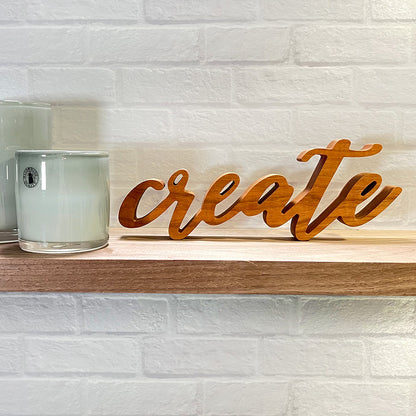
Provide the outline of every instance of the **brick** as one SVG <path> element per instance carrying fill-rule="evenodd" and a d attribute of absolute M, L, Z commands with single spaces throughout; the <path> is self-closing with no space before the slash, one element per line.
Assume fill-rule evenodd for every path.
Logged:
<path fill-rule="evenodd" d="M 194 69 L 170 68 L 168 69 L 124 69 L 122 72 L 122 94 L 124 102 L 134 103 L 225 103 L 230 101 L 231 93 L 231 75 L 229 70 L 223 69 Z"/>
<path fill-rule="evenodd" d="M 0 69 L 0 83 L 1 99 L 15 99 L 27 97 L 28 93 L 28 79 L 26 70 L 12 69 Z"/>
<path fill-rule="evenodd" d="M 0 381 L 0 414 L 14 416 L 32 416 L 46 415 L 56 416 L 60 415 L 65 416 L 79 415 L 83 414 L 81 402 L 81 387 L 78 381 L 61 380 L 24 379 L 23 380 L 5 379 Z"/>
<path fill-rule="evenodd" d="M 226 334 L 262 334 L 288 333 L 290 324 L 290 317 L 292 310 L 292 303 L 290 299 L 281 298 L 276 300 L 268 298 L 218 298 L 214 297 L 203 299 L 192 299 L 187 298 L 183 299 L 179 299 L 177 309 L 177 329 L 179 333 L 203 333 Z"/>
<path fill-rule="evenodd" d="M 254 140 L 257 143 L 270 143 L 278 140 L 280 144 L 291 144 L 291 112 L 282 110 L 254 110 L 226 109 L 209 109 L 207 110 L 186 110 L 174 112 L 172 117 L 175 137 L 179 142 L 194 143 L 225 143 L 223 142 L 240 144 L 249 143 Z"/>
<path fill-rule="evenodd" d="M 363 347 L 362 342 L 352 341 L 297 339 L 265 339 L 263 342 L 263 347 L 260 353 L 260 371 L 266 375 L 315 376 L 358 376 L 362 374 L 363 358 Z"/>
<path fill-rule="evenodd" d="M 42 68 L 40 69 L 31 69 L 29 72 L 32 79 L 32 83 L 33 93 L 36 99 L 47 100 L 53 102 L 77 102 L 91 103 L 95 105 L 99 102 L 110 102 L 115 100 L 115 77 L 113 71 L 107 69 L 95 68 Z"/>
<path fill-rule="evenodd" d="M 83 296 L 82 300 L 84 321 L 85 330 L 91 332 L 115 332 L 150 333 L 165 332 L 167 323 L 167 302 L 162 299 L 148 299 L 137 297 L 95 297 Z"/>
<path fill-rule="evenodd" d="M 136 373 L 139 359 L 137 343 L 131 339 L 105 339 L 89 338 L 85 339 L 69 338 L 30 338 L 26 340 L 26 358 L 25 356 L 26 370 L 29 373 L 80 373 L 84 374 L 95 373 L 111 373 L 115 374 L 128 373 Z"/>
<path fill-rule="evenodd" d="M 416 136 L 416 111 L 407 111 L 403 112 L 403 140 L 404 144 L 410 146 L 414 145 Z"/>
<path fill-rule="evenodd" d="M 221 0 L 198 0 L 191 2 L 184 0 L 145 0 L 145 13 L 147 20 L 153 22 L 170 23 L 189 22 L 189 23 L 209 21 L 244 21 L 256 19 L 256 2 L 253 0 L 229 0 L 225 2 Z"/>
<path fill-rule="evenodd" d="M 0 295 L 0 332 L 26 332 L 30 333 L 37 332 L 74 332 L 77 327 L 74 298 L 67 296 L 37 296 L 33 295 L 21 296 L 14 296 Z"/>
<path fill-rule="evenodd" d="M 24 0 L 3 0 L 0 4 L 0 21 L 8 22 L 19 21 L 23 20 L 25 16 L 25 11 Z"/>
<path fill-rule="evenodd" d="M 110 227 L 120 227 L 118 219 L 118 213 L 122 202 L 126 196 L 131 190 L 136 184 L 137 186 L 138 181 L 131 182 L 131 183 L 127 181 L 125 184 L 126 186 L 122 187 L 112 186 L 110 190 Z M 117 325 L 115 329 L 117 332 Z"/>
<path fill-rule="evenodd" d="M 410 189 L 404 184 L 409 178 L 407 174 L 403 181 L 390 181 L 385 180 L 387 175 L 385 175 L 381 168 L 379 171 L 382 175 L 384 185 L 394 185 L 402 187 L 402 192 L 390 207 L 389 207 L 382 213 L 373 220 L 365 225 L 366 229 L 383 230 L 408 230 L 409 226 L 408 222 L 409 212 L 416 212 L 409 209 L 409 199 L 411 199 Z"/>
<path fill-rule="evenodd" d="M 23 355 L 22 340 L 15 338 L 8 337 L 4 338 L 0 338 L 0 374 L 11 374 L 16 373 L 22 371 L 23 367 Z"/>
<path fill-rule="evenodd" d="M 144 368 L 147 375 L 205 376 L 216 375 L 248 375 L 253 373 L 256 350 L 256 345 L 254 341 L 234 339 L 229 340 L 205 339 L 147 339 L 144 345 Z"/>
<path fill-rule="evenodd" d="M 83 29 L 63 28 L 0 28 L 0 63 L 71 63 L 76 63 L 81 62 L 84 58 L 84 47 L 85 41 Z"/>
<path fill-rule="evenodd" d="M 381 104 L 416 104 L 416 70 L 404 68 L 379 68 L 375 69 L 358 69 L 356 75 L 356 97 L 358 101 L 362 103 Z"/>
<path fill-rule="evenodd" d="M 416 229 L 416 215 L 414 214 L 416 211 L 416 187 L 414 188 L 409 190 L 409 195 L 410 195 L 408 200 L 409 202 L 409 207 L 407 211 L 408 213 L 409 221 L 409 225 L 413 227 L 412 229 Z"/>
<path fill-rule="evenodd" d="M 296 410 L 296 416 L 334 416 L 343 415 L 366 416 L 378 416 L 382 415 L 397 416 L 401 416 L 408 413 L 410 410 L 409 400 L 411 395 L 409 386 L 405 384 L 393 383 L 383 384 L 361 383 L 325 383 L 312 381 L 296 384 L 293 389 L 294 395 L 294 406 Z"/>
<path fill-rule="evenodd" d="M 253 27 L 249 28 L 237 27 L 207 27 L 205 37 L 206 37 L 207 59 L 208 62 L 283 62 L 288 59 L 289 47 L 289 29 L 276 27 Z"/>
<path fill-rule="evenodd" d="M 165 110 L 127 109 L 111 109 L 68 107 L 60 107 L 55 112 L 54 116 L 57 131 L 55 145 L 66 147 L 71 146 L 84 148 L 90 146 L 94 149 L 104 145 L 108 146 L 114 144 L 120 151 L 120 145 L 135 145 L 145 142 L 154 144 L 158 142 L 165 143 L 170 135 L 170 128 L 171 124 L 169 112 Z"/>
<path fill-rule="evenodd" d="M 344 103 L 350 101 L 351 87 L 352 78 L 350 70 L 342 68 L 331 69 L 313 68 L 251 68 L 247 69 L 237 70 L 235 81 L 236 95 L 239 102 L 244 103 L 259 104 L 278 103 Z"/>
<path fill-rule="evenodd" d="M 346 162 L 344 166 L 341 166 L 340 171 L 341 174 L 348 170 L 356 172 L 362 172 L 365 163 L 365 171 L 379 173 L 383 179 L 383 184 L 398 186 L 410 185 L 415 183 L 414 179 L 415 178 L 407 174 L 414 164 L 414 156 L 408 152 L 394 152 L 390 150 L 382 152 L 372 157 L 360 159 L 351 159 Z"/>
<path fill-rule="evenodd" d="M 205 188 L 218 176 L 223 173 L 229 168 L 230 156 L 226 151 L 219 151 L 217 147 L 200 148 L 172 145 L 167 144 L 163 147 L 144 146 L 135 154 L 139 161 L 137 181 L 142 181 L 153 177 L 162 180 L 166 183 L 171 175 L 176 171 L 180 169 L 185 169 L 189 171 L 190 176 L 187 188 L 190 190 Z M 145 191 L 147 192 L 140 204 L 152 199 L 156 202 L 161 200 L 163 192 L 151 191 Z M 158 157 L 154 157 L 155 151 Z"/>
<path fill-rule="evenodd" d="M 341 111 L 327 110 L 308 110 L 304 111 L 298 111 L 294 121 L 294 141 L 300 145 L 305 146 L 305 142 L 311 142 L 311 146 L 323 146 L 335 139 L 348 138 L 353 142 L 352 148 L 358 148 L 362 145 L 373 142 L 382 143 L 385 148 L 397 149 L 395 140 L 398 121 L 397 115 L 392 111 L 357 111 L 345 110 Z"/>
<path fill-rule="evenodd" d="M 372 0 L 371 5 L 371 9 L 373 20 L 394 21 L 409 21 L 416 20 L 416 4 L 411 0 Z"/>
<path fill-rule="evenodd" d="M 197 390 L 197 385 L 194 383 L 157 381 L 159 382 L 119 381 L 90 381 L 87 386 L 88 400 L 88 415 L 113 415 L 118 414 L 135 416 L 139 413 L 145 415 L 174 416 L 193 415 L 197 414 L 198 403 Z"/>
<path fill-rule="evenodd" d="M 414 306 L 414 301 L 410 299 L 389 298 L 383 299 L 369 299 L 367 298 L 355 299 L 320 298 L 312 299 L 305 299 L 301 300 L 301 311 L 300 326 L 304 333 L 313 334 L 404 334 L 413 333 L 414 329 L 414 321 L 413 316 Z"/>
<path fill-rule="evenodd" d="M 164 29 L 107 28 L 105 29 L 95 29 L 90 32 L 90 53 L 91 61 L 100 63 L 117 62 L 197 62 L 199 58 L 199 31 L 196 29 Z"/>
<path fill-rule="evenodd" d="M 378 377 L 409 377 L 414 378 L 416 375 L 416 340 L 412 339 L 396 339 L 392 340 L 379 340 L 370 342 L 369 347 L 370 371 L 373 376 Z"/>
<path fill-rule="evenodd" d="M 302 190 L 306 185 L 316 165 L 315 160 L 305 163 L 296 161 L 297 154 L 309 147 L 304 145 L 300 148 L 296 148 L 295 144 L 286 144 L 277 140 L 272 144 L 266 146 L 253 149 L 236 148 L 230 153 L 229 157 L 233 162 L 233 168 L 240 176 L 242 185 L 247 186 L 260 177 L 270 174 L 277 174 L 285 176 L 289 184 L 294 187 L 294 194 Z"/>
<path fill-rule="evenodd" d="M 270 20 L 311 20 L 356 21 L 362 20 L 364 16 L 363 0 L 352 0 L 347 3 L 342 0 L 317 0 L 312 3 L 299 0 L 261 0 L 261 13 L 264 18 Z"/>
<path fill-rule="evenodd" d="M 83 21 L 88 20 L 96 21 L 107 20 L 137 20 L 140 14 L 139 11 L 140 2 L 133 0 L 101 0 L 98 2 L 94 0 L 74 0 L 68 3 L 66 0 L 54 0 L 52 3 L 47 0 L 28 0 L 27 11 L 27 16 L 28 20 L 37 21 L 64 21 L 79 20 Z"/>
<path fill-rule="evenodd" d="M 298 63 L 313 65 L 341 64 L 404 63 L 408 61 L 411 42 L 411 30 L 404 27 L 367 27 L 359 26 L 339 27 L 317 26 L 309 26 L 296 29 L 295 34 L 295 58 Z"/>
<path fill-rule="evenodd" d="M 137 149 L 131 148 L 132 149 L 125 148 L 121 149 L 114 149 L 109 151 L 110 173 L 110 183 L 114 186 L 122 186 L 128 184 L 135 184 L 138 179 L 138 164 Z"/>
<path fill-rule="evenodd" d="M 204 408 L 207 415 L 224 415 L 269 416 L 286 415 L 288 404 L 289 385 L 285 382 L 265 381 L 250 381 L 246 382 L 207 382 L 204 387 L 205 389 L 205 397 Z"/>

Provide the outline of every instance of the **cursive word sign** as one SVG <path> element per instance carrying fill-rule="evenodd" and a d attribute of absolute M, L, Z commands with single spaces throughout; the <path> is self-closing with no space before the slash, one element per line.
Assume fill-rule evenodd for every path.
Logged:
<path fill-rule="evenodd" d="M 349 180 L 335 199 L 312 221 L 313 216 L 334 175 L 344 158 L 349 157 L 367 157 L 379 153 L 382 149 L 381 144 L 369 144 L 358 150 L 350 150 L 350 140 L 344 139 L 329 143 L 328 148 L 318 148 L 303 152 L 298 156 L 297 161 L 308 162 L 312 156 L 319 154 L 320 158 L 305 189 L 292 199 L 293 189 L 284 176 L 273 174 L 262 177 L 250 185 L 237 200 L 222 212 L 216 213 L 217 205 L 231 195 L 239 185 L 240 179 L 236 173 L 225 173 L 213 182 L 207 192 L 198 212 L 183 226 L 183 221 L 196 195 L 186 189 L 189 176 L 187 170 L 179 170 L 171 175 L 168 181 L 169 194 L 151 211 L 142 217 L 137 218 L 137 208 L 146 190 L 150 188 L 159 191 L 165 187 L 165 183 L 157 179 L 147 180 L 137 185 L 126 197 L 122 203 L 119 213 L 119 220 L 122 225 L 129 228 L 141 227 L 150 223 L 166 211 L 172 204 L 176 204 L 169 225 L 169 236 L 173 239 L 183 239 L 191 233 L 199 223 L 204 222 L 210 225 L 216 225 L 224 223 L 240 212 L 248 216 L 263 215 L 264 222 L 271 227 L 279 227 L 291 219 L 291 232 L 297 240 L 309 240 L 318 234 L 336 219 L 348 226 L 359 226 L 373 219 L 391 204 L 401 192 L 401 187 L 385 186 L 363 207 L 357 213 L 357 207 L 375 193 L 380 186 L 382 179 L 377 173 L 359 173 Z"/>

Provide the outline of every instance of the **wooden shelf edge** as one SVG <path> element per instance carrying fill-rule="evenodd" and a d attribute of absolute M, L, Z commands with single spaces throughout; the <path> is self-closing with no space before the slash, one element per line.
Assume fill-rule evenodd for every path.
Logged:
<path fill-rule="evenodd" d="M 15 245 L 0 245 L 0 291 L 43 292 L 183 293 L 204 294 L 257 294 L 314 295 L 416 296 L 416 232 L 365 232 L 350 236 L 344 233 L 332 232 L 321 240 L 307 243 L 294 241 L 286 237 L 276 236 L 251 237 L 239 238 L 223 236 L 219 237 L 200 237 L 184 241 L 171 241 L 161 236 L 129 234 L 122 230 L 112 230 L 110 243 L 108 248 L 94 252 L 63 256 L 43 255 L 24 253 Z"/>

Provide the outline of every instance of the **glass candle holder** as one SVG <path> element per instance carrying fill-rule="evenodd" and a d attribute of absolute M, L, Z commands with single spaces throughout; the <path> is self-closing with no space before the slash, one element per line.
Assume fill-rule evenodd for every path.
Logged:
<path fill-rule="evenodd" d="M 15 151 L 19 149 L 42 149 L 49 148 L 50 142 L 50 118 L 51 108 L 49 104 L 22 103 L 14 101 L 0 101 L 0 243 L 6 242 L 17 241 L 17 226 L 15 196 Z"/>
<path fill-rule="evenodd" d="M 88 251 L 104 247 L 108 241 L 109 209 L 109 158 L 107 152 L 46 150 L 36 151 L 22 150 L 16 152 L 17 169 L 16 178 L 16 197 L 19 243 L 20 247 L 26 251 L 48 253 L 66 253 Z"/>

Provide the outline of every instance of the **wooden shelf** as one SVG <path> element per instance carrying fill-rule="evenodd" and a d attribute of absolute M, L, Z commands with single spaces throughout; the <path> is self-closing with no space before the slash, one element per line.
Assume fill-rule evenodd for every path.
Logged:
<path fill-rule="evenodd" d="M 101 250 L 73 255 L 49 255 L 26 253 L 20 250 L 17 244 L 0 244 L 0 291 L 85 292 L 105 292 L 249 294 L 361 295 L 416 295 L 416 231 L 373 231 L 353 230 L 323 232 L 319 237 L 307 242 L 294 241 L 285 230 L 224 230 L 206 231 L 198 236 L 179 241 L 170 240 L 159 231 L 114 229 L 111 233 L 109 246 Z"/>

